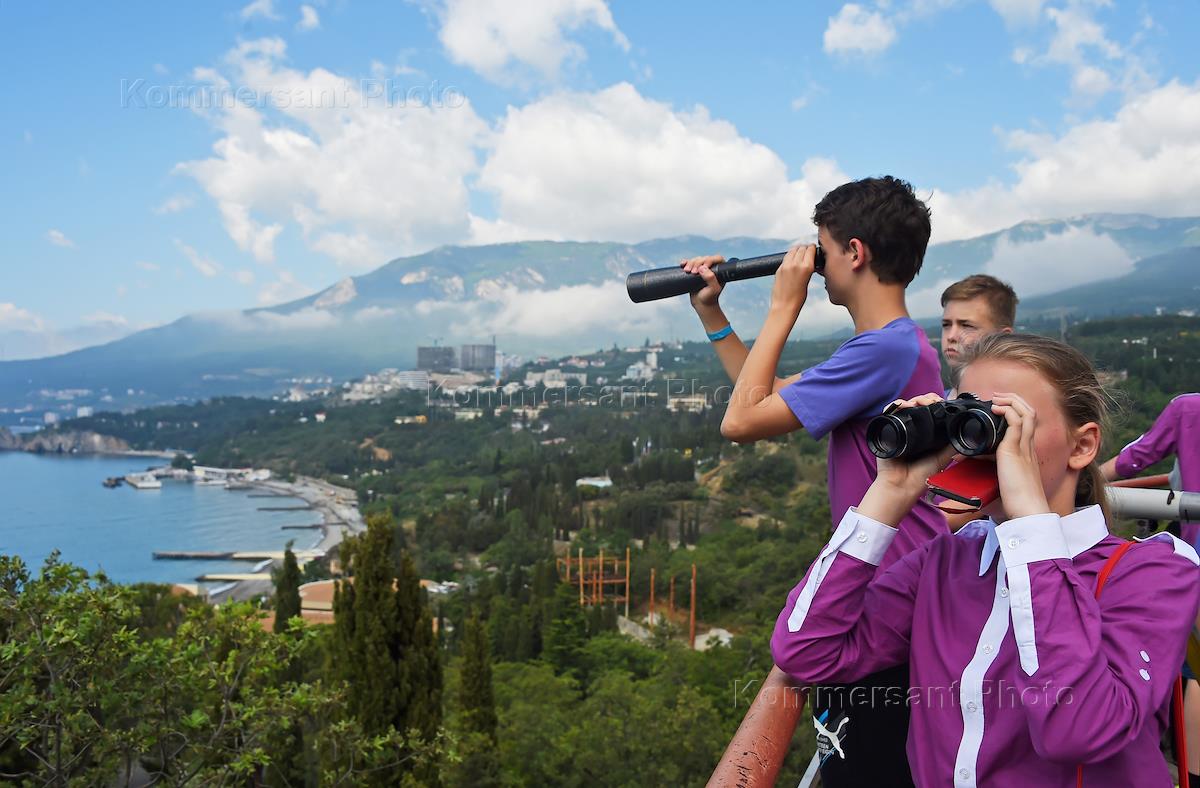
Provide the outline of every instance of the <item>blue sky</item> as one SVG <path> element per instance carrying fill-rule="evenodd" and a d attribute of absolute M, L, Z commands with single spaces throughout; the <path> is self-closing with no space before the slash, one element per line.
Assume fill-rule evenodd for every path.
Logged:
<path fill-rule="evenodd" d="M 448 243 L 469 244 L 532 238 L 633 241 L 675 234 L 805 236 L 812 202 L 842 180 L 886 172 L 904 176 L 933 198 L 935 241 L 967 237 L 1021 221 L 1101 210 L 1200 215 L 1200 61 L 1189 55 L 1200 29 L 1200 5 L 1190 0 L 1123 2 L 1096 0 L 907 0 L 742 4 L 575 1 L 505 4 L 473 0 L 384 3 L 257 0 L 251 3 L 0 3 L 0 63 L 10 78 L 0 141 L 6 243 L 0 268 L 0 352 L 7 358 L 61 351 L 196 312 L 249 308 L 295 298 L 398 257 Z M 321 95 L 336 107 L 300 107 Z"/>

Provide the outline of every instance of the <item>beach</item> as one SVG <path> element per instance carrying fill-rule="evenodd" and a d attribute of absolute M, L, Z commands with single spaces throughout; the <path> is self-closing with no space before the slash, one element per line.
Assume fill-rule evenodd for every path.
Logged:
<path fill-rule="evenodd" d="M 365 530 L 365 523 L 358 510 L 355 490 L 334 485 L 319 479 L 301 476 L 293 482 L 271 480 L 251 482 L 251 487 L 263 493 L 301 499 L 322 517 L 320 540 L 310 548 L 326 554 L 341 543 L 346 536 L 355 535 Z M 274 586 L 269 579 L 237 581 L 209 594 L 209 600 L 215 604 L 227 601 L 242 601 L 272 595 Z M 262 571 L 269 571 L 278 567 L 279 562 L 273 561 L 269 567 L 264 567 Z"/>

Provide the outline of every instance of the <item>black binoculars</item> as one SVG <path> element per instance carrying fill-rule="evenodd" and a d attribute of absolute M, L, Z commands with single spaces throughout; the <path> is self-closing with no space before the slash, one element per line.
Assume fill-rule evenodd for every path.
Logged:
<path fill-rule="evenodd" d="M 960 455 L 971 457 L 995 453 L 1006 431 L 1007 423 L 1003 417 L 992 413 L 992 401 L 981 401 L 972 394 L 962 393 L 958 398 L 922 406 L 900 409 L 890 408 L 869 422 L 865 436 L 870 449 L 877 458 L 910 461 L 940 450 L 950 443 Z"/>

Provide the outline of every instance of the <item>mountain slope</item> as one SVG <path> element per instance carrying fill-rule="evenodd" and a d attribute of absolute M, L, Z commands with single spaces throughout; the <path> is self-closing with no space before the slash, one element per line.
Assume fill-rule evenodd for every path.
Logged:
<path fill-rule="evenodd" d="M 783 250 L 784 240 L 687 236 L 634 243 L 527 242 L 475 247 L 447 247 L 390 262 L 367 274 L 343 280 L 316 294 L 273 307 L 236 312 L 194 315 L 102 345 L 46 359 L 0 363 L 0 408 L 28 403 L 43 389 L 83 388 L 110 394 L 117 403 L 140 404 L 229 393 L 262 393 L 282 390 L 287 379 L 326 376 L 341 380 L 384 367 L 411 367 L 417 345 L 487 343 L 494 334 L 502 351 L 526 355 L 571 353 L 642 341 L 645 337 L 699 337 L 701 331 L 685 297 L 634 306 L 624 294 L 624 277 L 632 271 L 674 264 L 682 257 L 709 252 L 745 257 Z M 1200 218 L 1164 219 L 1138 215 L 1093 215 L 1064 220 L 1023 223 L 1004 231 L 930 247 L 923 270 L 909 290 L 910 309 L 916 317 L 937 315 L 940 293 L 949 282 L 978 271 L 988 271 L 1012 282 L 1022 296 L 1022 316 L 1064 307 L 1084 316 L 1194 307 L 1200 276 L 1195 247 L 1200 245 Z M 756 334 L 769 298 L 771 279 L 733 284 L 722 298 L 726 311 L 742 335 Z M 844 310 L 827 303 L 820 280 L 814 280 L 813 291 L 793 337 L 821 336 L 848 325 Z"/>

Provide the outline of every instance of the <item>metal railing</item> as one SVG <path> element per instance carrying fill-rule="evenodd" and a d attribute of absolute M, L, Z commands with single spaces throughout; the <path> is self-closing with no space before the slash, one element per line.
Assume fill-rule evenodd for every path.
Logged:
<path fill-rule="evenodd" d="M 806 701 L 806 690 L 778 667 L 773 667 L 756 696 L 708 782 L 710 788 L 744 788 L 773 785 L 785 759 L 794 731 Z"/>

